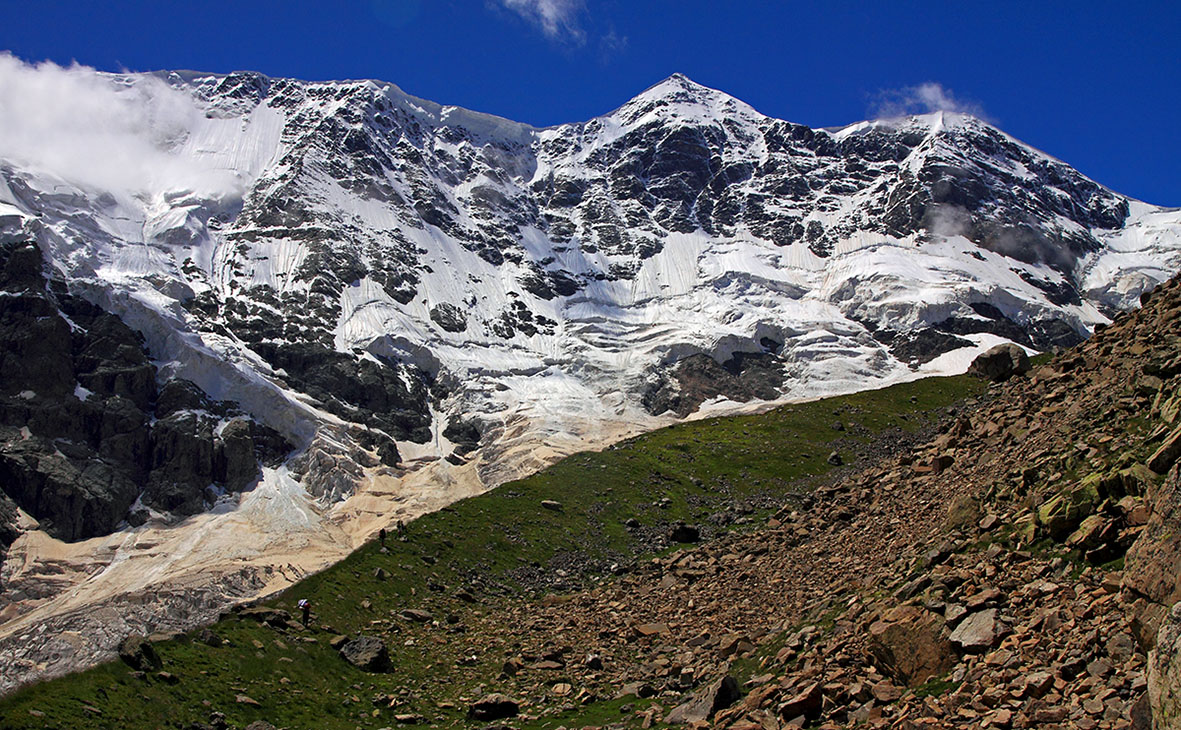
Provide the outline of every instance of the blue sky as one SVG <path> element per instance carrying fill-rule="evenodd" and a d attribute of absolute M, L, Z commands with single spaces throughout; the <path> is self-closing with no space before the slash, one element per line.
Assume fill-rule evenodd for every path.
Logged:
<path fill-rule="evenodd" d="M 183 3 L 1 0 L 0 47 L 28 61 L 77 62 L 104 70 L 182 68 L 221 72 L 243 69 L 307 79 L 374 78 L 390 81 L 415 95 L 540 125 L 583 120 L 609 111 L 674 71 L 738 97 L 764 113 L 813 126 L 841 125 L 874 115 L 884 107 L 952 106 L 977 111 L 1011 134 L 1067 162 L 1116 191 L 1162 205 L 1181 206 L 1181 147 L 1176 138 L 1181 109 L 1181 2 L 1155 2 L 838 2 L 811 3 L 704 0 L 357 0 L 334 3 L 287 0 Z"/>

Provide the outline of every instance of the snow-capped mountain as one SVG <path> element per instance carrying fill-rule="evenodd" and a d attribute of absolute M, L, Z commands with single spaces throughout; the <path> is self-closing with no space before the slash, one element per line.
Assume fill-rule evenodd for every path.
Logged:
<path fill-rule="evenodd" d="M 177 73 L 89 77 L 88 90 L 142 116 L 105 143 L 116 152 L 133 139 L 135 160 L 81 144 L 100 160 L 0 151 L 0 241 L 4 245 L 7 349 L 0 467 L 21 528 L 3 572 L 10 589 L 0 608 L 0 657 L 30 673 L 54 651 L 61 666 L 89 660 L 129 627 L 188 625 L 235 598 L 268 590 L 335 559 L 388 521 L 432 509 L 580 449 L 681 418 L 735 406 L 861 389 L 924 374 L 962 370 L 979 350 L 1006 339 L 1037 350 L 1072 344 L 1181 267 L 1181 213 L 1122 197 L 977 118 L 944 112 L 817 130 L 764 116 L 740 101 L 675 74 L 602 118 L 543 129 L 419 99 L 383 82 L 305 82 L 246 74 Z M 93 643 L 28 650 L 33 622 L 52 628 L 88 627 Z M 117 605 L 123 615 L 99 629 L 88 608 Z M 168 610 L 127 598 L 149 590 Z M 181 583 L 193 604 L 163 596 Z"/>

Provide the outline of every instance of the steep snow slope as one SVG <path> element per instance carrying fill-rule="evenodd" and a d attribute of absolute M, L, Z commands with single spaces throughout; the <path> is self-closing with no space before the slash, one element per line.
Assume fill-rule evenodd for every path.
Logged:
<path fill-rule="evenodd" d="M 133 132 L 154 157 L 144 173 L 115 179 L 59 158 L 0 158 L 1 240 L 36 242 L 56 280 L 140 332 L 161 381 L 189 380 L 213 400 L 229 402 L 297 447 L 285 466 L 264 468 L 253 492 L 217 494 L 207 514 L 177 515 L 147 491 L 128 511 L 148 515 L 145 524 L 67 544 L 32 527 L 55 517 L 20 503 L 25 527 L 3 567 L 7 590 L 0 609 L 0 659 L 19 669 L 7 682 L 92 661 L 129 630 L 184 627 L 211 615 L 228 600 L 275 588 L 340 556 L 387 522 L 433 509 L 568 454 L 685 416 L 846 391 L 964 367 L 974 352 L 1006 338 L 1036 350 L 1073 343 L 1180 267 L 1181 213 L 1128 200 L 972 116 L 940 113 L 817 130 L 766 117 L 737 100 L 674 75 L 604 117 L 545 130 L 422 100 L 380 81 L 309 83 L 246 74 L 215 76 L 187 73 L 95 77 L 87 82 L 131 105 L 168 104 Z M 76 640 L 42 638 L 57 630 L 81 630 Z"/>

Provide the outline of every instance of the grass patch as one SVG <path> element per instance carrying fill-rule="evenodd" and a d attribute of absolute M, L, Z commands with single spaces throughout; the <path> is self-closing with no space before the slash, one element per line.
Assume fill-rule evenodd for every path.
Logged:
<path fill-rule="evenodd" d="M 929 680 L 913 690 L 914 696 L 920 698 L 939 696 L 952 693 L 958 689 L 961 683 L 950 680 L 948 677 L 938 677 Z"/>

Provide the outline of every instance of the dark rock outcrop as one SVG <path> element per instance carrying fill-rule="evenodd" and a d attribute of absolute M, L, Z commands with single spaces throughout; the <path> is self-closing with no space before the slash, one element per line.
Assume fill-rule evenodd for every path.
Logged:
<path fill-rule="evenodd" d="M 159 669 L 162 665 L 161 659 L 150 642 L 145 637 L 133 635 L 126 638 L 119 646 L 119 657 L 134 670 L 146 672 L 155 669 Z"/>
<path fill-rule="evenodd" d="M 772 400 L 778 398 L 785 377 L 782 361 L 772 352 L 758 353 L 735 353 L 731 358 L 720 364 L 713 358 L 704 354 L 693 355 L 676 362 L 673 366 L 657 375 L 654 382 L 643 395 L 642 404 L 649 413 L 656 415 L 669 411 L 683 417 L 691 413 L 707 400 L 720 396 L 741 402 L 757 399 Z"/>
<path fill-rule="evenodd" d="M 483 696 L 471 704 L 467 716 L 471 720 L 484 722 L 516 717 L 519 712 L 519 703 L 502 694 L 494 693 Z"/>
<path fill-rule="evenodd" d="M 275 431 L 236 412 L 231 404 L 213 402 L 192 383 L 173 380 L 160 385 L 141 337 L 115 316 L 70 293 L 64 286 L 43 276 L 40 251 L 33 243 L 10 243 L 0 248 L 0 351 L 0 482 L 5 494 L 56 537 L 74 541 L 111 532 L 124 521 L 137 498 L 149 507 L 185 516 L 204 509 L 222 491 L 242 491 L 257 478 L 260 464 L 275 465 L 293 448 Z"/>
<path fill-rule="evenodd" d="M 968 374 L 987 379 L 994 382 L 1002 382 L 1014 376 L 1028 372 L 1030 366 L 1028 356 L 1021 346 L 1010 343 L 1003 343 L 995 346 L 976 357 L 969 367 Z"/>
<path fill-rule="evenodd" d="M 347 641 L 340 647 L 339 652 L 342 658 L 354 666 L 364 671 L 374 673 L 382 673 L 391 670 L 391 665 L 388 649 L 379 638 L 363 635 Z"/>

